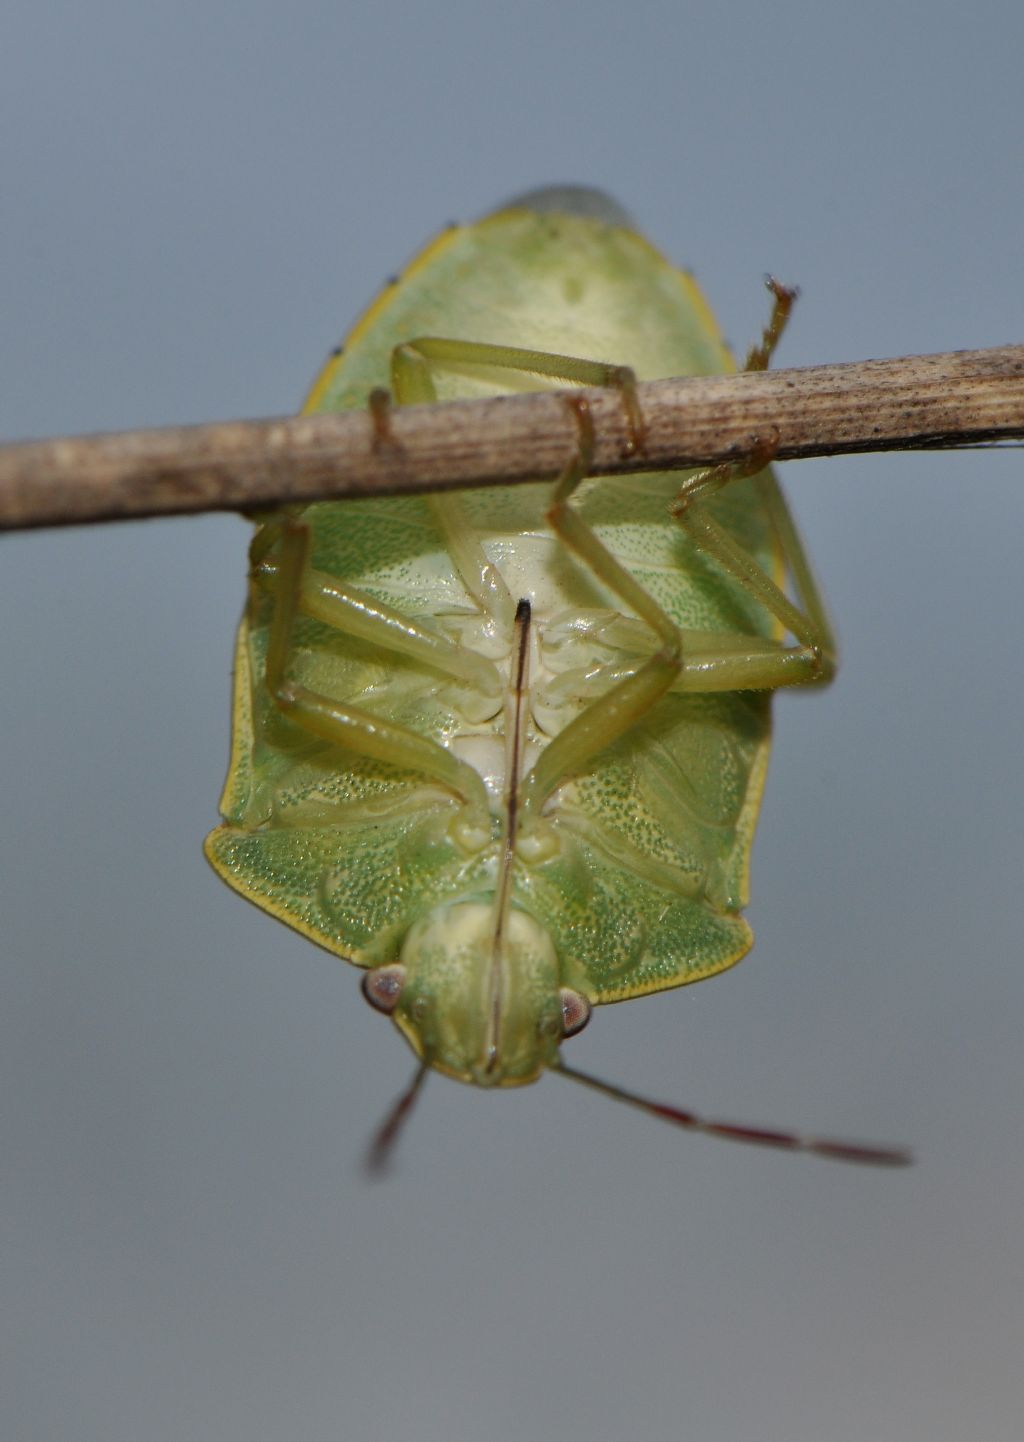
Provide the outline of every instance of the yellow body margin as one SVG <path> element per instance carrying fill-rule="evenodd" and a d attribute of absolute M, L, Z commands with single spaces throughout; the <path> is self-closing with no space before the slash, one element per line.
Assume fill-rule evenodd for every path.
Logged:
<path fill-rule="evenodd" d="M 404 271 L 386 286 L 348 333 L 341 348 L 331 356 L 315 380 L 301 409 L 301 414 L 316 412 L 322 408 L 322 403 L 344 362 L 345 352 L 360 339 L 364 332 L 373 326 L 390 303 L 397 289 L 447 248 L 467 227 L 452 225 L 441 232 L 413 259 Z"/>

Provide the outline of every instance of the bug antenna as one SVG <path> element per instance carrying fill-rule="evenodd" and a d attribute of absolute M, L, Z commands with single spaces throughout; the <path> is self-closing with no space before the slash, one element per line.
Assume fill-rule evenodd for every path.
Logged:
<path fill-rule="evenodd" d="M 905 1148 L 869 1145 L 751 1127 L 733 1123 L 708 1120 L 676 1107 L 651 1100 L 558 1062 L 550 1069 L 604 1094 L 683 1128 L 731 1140 L 772 1147 L 783 1150 L 808 1152 L 813 1154 L 847 1162 L 884 1166 L 902 1166 L 912 1162 L 912 1154 Z"/>
<path fill-rule="evenodd" d="M 429 1059 L 425 1058 L 418 1066 L 408 1086 L 398 1097 L 372 1140 L 366 1159 L 366 1169 L 372 1176 L 381 1176 L 386 1172 L 393 1154 L 394 1145 L 420 1091 L 430 1066 Z"/>

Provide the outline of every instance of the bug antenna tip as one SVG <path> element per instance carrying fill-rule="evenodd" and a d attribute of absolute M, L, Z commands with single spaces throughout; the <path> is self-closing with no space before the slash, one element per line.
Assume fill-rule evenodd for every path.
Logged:
<path fill-rule="evenodd" d="M 382 1177 L 388 1171 L 397 1139 L 419 1093 L 429 1069 L 429 1059 L 424 1059 L 417 1068 L 409 1084 L 397 1098 L 372 1140 L 366 1156 L 365 1168 L 368 1175 L 375 1178 Z"/>

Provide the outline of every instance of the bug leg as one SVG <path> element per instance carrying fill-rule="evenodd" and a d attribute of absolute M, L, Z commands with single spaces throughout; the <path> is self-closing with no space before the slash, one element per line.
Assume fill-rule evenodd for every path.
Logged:
<path fill-rule="evenodd" d="M 743 656 L 734 654 L 735 640 L 729 638 L 718 661 L 708 654 L 700 662 L 701 672 L 694 670 L 681 678 L 683 689 L 760 689 L 791 685 L 827 684 L 835 672 L 835 642 L 823 603 L 801 543 L 784 506 L 774 476 L 764 468 L 769 448 L 758 444 L 747 461 L 699 473 L 685 482 L 671 511 L 700 550 L 716 562 L 765 608 L 781 628 L 792 634 L 798 644 L 790 647 L 777 640 L 750 637 Z M 751 476 L 772 522 L 800 603 L 796 605 L 755 560 L 726 532 L 701 504 L 732 481 Z"/>
<path fill-rule="evenodd" d="M 752 638 L 740 655 L 731 641 L 717 657 L 706 649 L 704 656 L 689 657 L 678 687 L 685 690 L 758 689 L 792 685 L 828 684 L 835 671 L 835 642 L 827 612 L 804 550 L 768 464 L 778 443 L 775 437 L 754 439 L 747 455 L 737 461 L 696 472 L 684 481 L 671 512 L 700 550 L 713 559 L 774 618 L 780 629 L 792 635 L 798 644 L 789 647 L 780 640 Z M 705 503 L 733 482 L 750 477 L 770 520 L 800 605 L 794 604 L 781 588 L 711 515 Z M 783 331 L 797 293 L 769 278 L 767 283 L 774 296 L 772 314 L 759 342 L 750 350 L 743 369 L 757 372 L 766 368 Z"/>
<path fill-rule="evenodd" d="M 293 642 L 294 623 L 302 607 L 309 541 L 308 527 L 290 515 L 280 522 L 280 551 L 276 569 L 275 601 L 266 656 L 266 683 L 270 696 L 280 711 L 309 733 L 359 754 L 425 775 L 467 803 L 483 819 L 488 815 L 488 798 L 478 772 L 440 744 L 404 726 L 329 697 L 296 681 L 289 671 L 296 652 Z"/>
<path fill-rule="evenodd" d="M 628 453 L 644 448 L 644 421 L 636 396 L 635 375 L 630 368 L 580 358 L 521 348 L 439 337 L 420 337 L 396 347 L 391 357 L 392 385 L 396 400 L 401 404 L 428 403 L 438 399 L 431 370 L 445 366 L 538 376 L 579 385 L 614 386 L 622 393 L 627 432 L 624 450 Z M 516 604 L 499 572 L 488 560 L 458 498 L 449 494 L 427 498 L 456 568 L 466 588 L 485 612 L 495 618 L 505 631 L 512 628 Z"/>
<path fill-rule="evenodd" d="M 339 631 L 400 655 L 439 672 L 467 689 L 467 703 L 480 710 L 482 719 L 493 714 L 500 705 L 502 682 L 496 667 L 490 660 L 336 578 L 305 565 L 302 571 L 297 600 L 298 610 Z M 252 577 L 256 584 L 276 595 L 281 564 L 271 551 L 272 543 L 281 539 L 282 526 L 275 521 L 273 537 L 258 536 L 259 548 L 254 543 Z"/>
<path fill-rule="evenodd" d="M 765 282 L 773 297 L 773 304 L 768 323 L 763 330 L 761 339 L 749 350 L 742 369 L 746 371 L 761 371 L 767 369 L 788 322 L 794 305 L 799 296 L 797 288 L 786 287 L 772 276 L 767 276 Z"/>
<path fill-rule="evenodd" d="M 636 389 L 636 377 L 632 368 L 568 355 L 496 344 L 436 337 L 420 337 L 396 348 L 392 360 L 392 373 L 397 395 L 405 388 L 410 394 L 401 394 L 402 402 L 436 400 L 436 392 L 430 377 L 430 366 L 449 366 L 536 376 L 580 386 L 613 387 L 621 393 L 626 421 L 626 453 L 644 449 L 645 424 Z"/>
<path fill-rule="evenodd" d="M 430 495 L 425 498 L 455 568 L 467 591 L 484 613 L 492 618 L 505 633 L 511 631 L 515 613 L 515 603 L 500 572 L 488 559 L 460 500 L 452 495 Z M 417 348 L 420 343 L 414 342 L 396 347 L 392 354 L 392 388 L 398 404 L 430 403 L 437 399 L 428 356 Z"/>
<path fill-rule="evenodd" d="M 578 451 L 557 483 L 547 514 L 548 524 L 606 586 L 648 625 L 660 643 L 656 652 L 590 704 L 548 743 L 522 785 L 521 815 L 537 811 L 551 792 L 595 755 L 623 735 L 673 686 L 683 668 L 682 641 L 679 629 L 639 582 L 614 556 L 571 504 L 571 495 L 589 472 L 593 448 L 593 424 L 586 401 L 582 397 L 569 400 L 579 428 Z"/>

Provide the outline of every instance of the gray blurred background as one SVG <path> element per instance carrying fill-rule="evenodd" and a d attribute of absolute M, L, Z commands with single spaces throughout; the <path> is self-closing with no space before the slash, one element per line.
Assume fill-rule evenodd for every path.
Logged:
<path fill-rule="evenodd" d="M 0 1434 L 6 1442 L 402 1442 L 699 1439 L 703 1442 L 1009 1442 L 1022 1434 L 1024 1312 L 1022 1015 L 1022 452 L 970 452 L 792 464 L 783 475 L 833 607 L 843 647 L 841 677 L 827 696 L 784 696 L 752 878 L 756 950 L 735 972 L 699 987 L 600 1011 L 572 1057 L 598 1073 L 717 1116 L 915 1144 L 912 1172 L 876 1172 L 687 1137 L 556 1079 L 495 1096 L 432 1080 L 386 1184 L 361 1174 L 364 1142 L 411 1069 L 405 1044 L 358 997 L 357 973 L 229 894 L 201 858 L 227 761 L 231 643 L 242 600 L 246 524 L 223 516 L 4 538 L 2 545 L 2 956 Z M 0 436 L 11 438 L 293 411 L 325 355 L 384 281 L 449 218 L 470 218 L 526 187 L 566 179 L 608 188 L 666 253 L 693 268 L 737 349 L 756 335 L 768 311 L 760 277 L 769 268 L 804 291 L 778 363 L 805 364 L 1004 343 L 1022 339 L 1021 6 L 641 3 L 231 4 L 226 0 L 6 0 L 0 43 Z"/>

